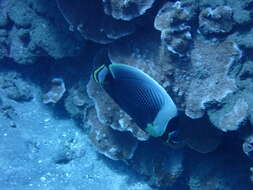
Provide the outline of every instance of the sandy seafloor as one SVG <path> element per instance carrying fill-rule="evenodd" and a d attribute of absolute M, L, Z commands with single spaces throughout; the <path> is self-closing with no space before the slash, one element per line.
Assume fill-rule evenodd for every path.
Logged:
<path fill-rule="evenodd" d="M 25 103 L 17 103 L 10 101 L 9 104 L 13 106 L 18 114 L 15 120 L 17 123 L 17 128 L 13 128 L 9 127 L 8 120 L 6 123 L 1 115 L 1 141 L 0 146 L 1 158 L 1 175 L 0 182 L 2 190 L 51 189 L 64 189 L 68 190 L 81 189 L 93 190 L 96 189 L 151 189 L 136 174 L 121 163 L 117 162 L 115 163 L 99 155 L 87 139 L 87 135 L 69 118 L 62 118 L 53 114 L 50 110 L 43 105 L 40 100 L 40 91 L 32 85 L 34 97 L 32 101 Z M 74 159 L 69 162 L 63 163 L 67 153 L 71 156 L 73 150 L 75 152 Z"/>

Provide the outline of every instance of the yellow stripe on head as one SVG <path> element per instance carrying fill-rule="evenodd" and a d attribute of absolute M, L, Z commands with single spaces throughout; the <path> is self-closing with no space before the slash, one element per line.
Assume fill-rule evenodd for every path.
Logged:
<path fill-rule="evenodd" d="M 101 81 L 99 81 L 98 76 L 99 72 L 106 66 L 104 64 L 100 66 L 93 72 L 93 77 L 96 83 L 101 84 Z"/>

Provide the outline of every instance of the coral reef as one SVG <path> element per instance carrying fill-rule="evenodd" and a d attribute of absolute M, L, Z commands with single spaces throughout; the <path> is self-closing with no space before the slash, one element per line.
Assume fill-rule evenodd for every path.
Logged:
<path fill-rule="evenodd" d="M 205 8 L 207 9 L 202 10 L 199 16 L 199 27 L 201 32 L 206 35 L 213 34 L 222 34 L 230 32 L 233 28 L 234 24 L 233 17 L 233 11 L 231 7 L 227 6 L 219 6 L 214 9 L 210 8 Z"/>
<path fill-rule="evenodd" d="M 193 49 L 191 53 L 191 68 L 184 73 L 182 71 L 183 77 L 180 70 L 176 71 L 176 82 L 175 86 L 178 86 L 179 91 L 185 91 L 186 100 L 185 101 L 186 106 L 185 111 L 188 116 L 192 118 L 198 118 L 202 117 L 206 108 L 213 105 L 218 104 L 228 95 L 236 91 L 235 79 L 228 76 L 231 69 L 235 64 L 239 64 L 239 60 L 241 53 L 238 49 L 233 43 L 228 41 L 220 42 L 205 42 L 201 40 L 196 40 Z M 183 86 L 184 83 L 187 86 Z"/>
<path fill-rule="evenodd" d="M 233 20 L 239 25 L 245 25 L 250 24 L 251 20 L 251 15 L 252 9 L 251 4 L 252 6 L 252 0 L 239 1 L 229 0 L 228 1 L 222 0 L 216 0 L 212 1 L 206 0 L 204 0 L 199 2 L 199 7 L 202 9 L 209 7 L 213 9 L 214 9 L 219 6 L 228 6 L 232 8 L 233 12 Z"/>
<path fill-rule="evenodd" d="M 95 110 L 93 109 L 89 111 L 88 119 L 88 123 L 91 127 L 89 134 L 89 139 L 90 137 L 91 141 L 95 146 L 98 151 L 108 157 L 114 160 L 127 160 L 132 158 L 136 149 L 138 144 L 136 139 L 132 138 L 130 134 L 125 132 L 119 132 L 110 128 L 110 126 L 108 126 L 102 125 L 97 117 Z"/>
<path fill-rule="evenodd" d="M 116 19 L 126 20 L 127 21 L 132 20 L 132 19 L 144 14 L 148 8 L 149 9 L 151 7 L 155 0 L 143 0 L 139 1 L 131 0 L 123 1 L 125 0 L 103 0 L 104 12 L 108 15 L 110 15 Z"/>
<path fill-rule="evenodd" d="M 73 30 L 78 30 L 83 36 L 86 39 L 94 41 L 98 43 L 105 44 L 109 43 L 116 39 L 123 37 L 130 34 L 134 32 L 135 27 L 132 23 L 128 23 L 124 21 L 116 20 L 104 14 L 103 8 L 99 0 L 89 0 L 85 1 L 79 0 L 70 1 L 66 0 L 57 0 L 58 6 L 65 18 L 68 22 Z M 86 10 L 85 12 L 82 10 Z"/>
<path fill-rule="evenodd" d="M 161 31 L 161 39 L 164 43 L 164 44 L 171 53 L 181 56 L 185 55 L 189 49 L 192 41 L 191 27 L 196 16 L 196 8 L 193 3 L 185 1 L 178 1 L 175 3 L 168 2 L 161 8 L 156 16 L 155 20 L 154 25 L 156 29 Z"/>
<path fill-rule="evenodd" d="M 230 112 L 224 114 L 222 118 L 219 120 L 219 124 L 218 125 L 222 131 L 226 132 L 227 131 L 231 131 L 238 130 L 238 129 L 242 124 L 242 123 L 246 121 L 248 117 L 248 106 L 247 102 L 243 99 L 238 99 L 235 104 L 230 111 Z"/>
<path fill-rule="evenodd" d="M 253 169 L 252 165 L 253 155 L 253 64 L 252 59 L 253 45 L 252 41 L 253 31 L 252 17 L 253 13 L 253 0 L 236 1 L 232 0 L 180 0 L 162 1 L 148 0 L 50 0 L 0 0 L 0 161 L 0 185 L 2 189 L 67 189 L 158 190 L 164 189 L 213 190 L 253 190 Z M 180 115 L 167 126 L 166 135 L 158 138 L 151 137 L 136 125 L 133 119 L 120 108 L 90 76 L 97 66 L 105 63 L 104 48 L 111 62 L 130 65 L 142 70 L 163 86 L 176 104 Z M 168 144 L 168 136 L 172 131 L 179 134 L 180 146 Z M 55 106 L 46 107 L 43 103 L 54 103 Z M 43 96 L 44 89 L 51 89 Z"/>
<path fill-rule="evenodd" d="M 32 64 L 37 62 L 38 57 L 48 56 L 48 55 L 55 59 L 58 59 L 66 57 L 75 56 L 79 54 L 80 50 L 84 47 L 84 43 L 80 41 L 80 39 L 77 35 L 73 35 L 68 29 L 62 30 L 62 28 L 66 28 L 59 12 L 54 13 L 54 15 L 50 15 L 50 11 L 46 12 L 51 19 L 48 20 L 46 16 L 40 14 L 31 4 L 28 0 L 24 0 L 22 1 L 9 1 L 3 6 L 4 14 L 2 14 L 0 19 L 3 27 L 8 24 L 7 30 L 8 29 L 6 38 L 3 44 L 1 42 L 1 52 L 4 51 L 2 56 L 7 57 L 13 59 L 16 63 L 23 64 Z M 8 51 L 2 50 L 5 46 L 9 46 Z M 56 5 L 52 2 L 49 4 L 56 9 Z M 39 4 L 47 3 L 42 1 L 36 2 Z M 9 22 L 4 15 L 8 15 Z"/>

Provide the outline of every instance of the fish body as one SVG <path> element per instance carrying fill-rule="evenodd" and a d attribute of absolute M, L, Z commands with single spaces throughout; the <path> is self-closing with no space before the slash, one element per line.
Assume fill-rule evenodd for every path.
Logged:
<path fill-rule="evenodd" d="M 137 124 L 140 127 L 150 134 L 151 136 L 156 137 L 162 136 L 166 130 L 169 121 L 177 115 L 177 110 L 176 106 L 164 88 L 160 85 L 152 78 L 148 75 L 139 69 L 125 64 L 104 64 L 94 71 L 93 77 L 96 82 L 102 86 L 102 87 L 115 102 L 119 105 L 121 109 L 125 111 Z"/>

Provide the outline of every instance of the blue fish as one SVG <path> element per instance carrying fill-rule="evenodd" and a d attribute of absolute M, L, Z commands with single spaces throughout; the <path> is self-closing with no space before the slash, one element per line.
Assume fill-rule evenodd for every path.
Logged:
<path fill-rule="evenodd" d="M 160 85 L 155 80 L 145 73 L 139 69 L 135 67 L 124 64 L 119 64 L 107 63 L 109 64 L 104 64 L 97 68 L 93 73 L 93 78 L 108 94 L 120 107 L 123 110 L 135 121 L 138 126 L 147 132 L 150 136 L 157 137 L 161 136 L 165 133 L 167 126 L 172 118 L 177 117 L 177 108 L 173 101 L 169 95 L 164 88 Z"/>

